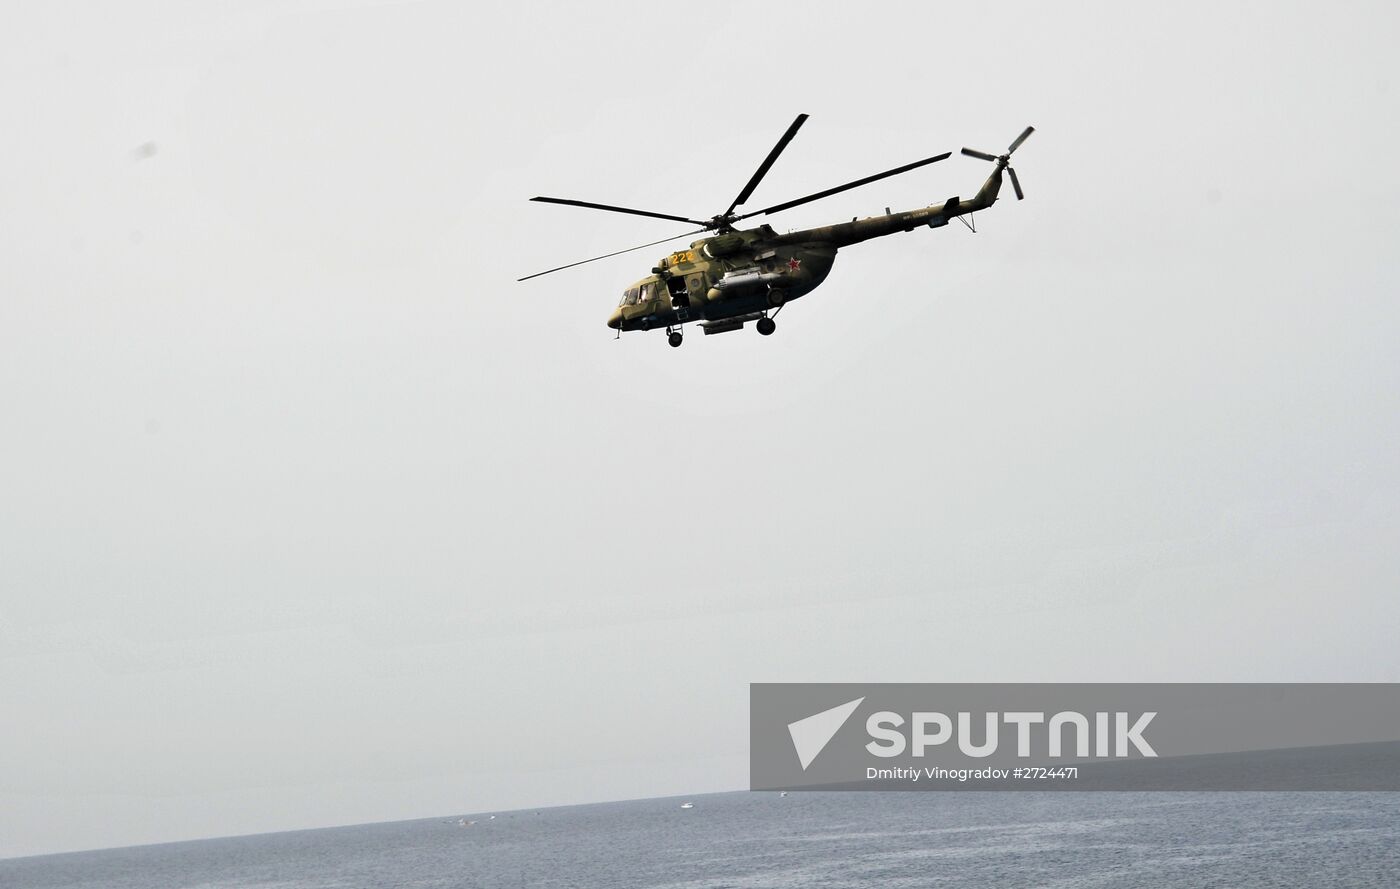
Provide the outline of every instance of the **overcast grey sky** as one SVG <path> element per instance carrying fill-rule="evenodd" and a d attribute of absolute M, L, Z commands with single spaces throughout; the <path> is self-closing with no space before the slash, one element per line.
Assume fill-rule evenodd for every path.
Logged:
<path fill-rule="evenodd" d="M 0 418 L 0 856 L 614 798 L 745 787 L 749 681 L 1400 680 L 1400 353 L 1400 188 L 1394 4 L 510 4 L 277 3 L 10 4 L 0 34 Z M 690 215 L 721 212 L 796 113 L 813 116 L 753 198 L 759 207 L 963 145 L 999 152 L 1028 123 L 1039 129 L 1016 156 L 1027 197 L 978 214 L 978 235 L 953 224 L 844 249 L 824 287 L 783 311 L 778 335 L 693 336 L 676 351 L 657 333 L 612 338 L 607 311 L 664 247 L 517 285 L 525 273 L 679 232 L 670 223 L 526 203 L 545 193 Z M 971 195 L 990 166 L 963 156 L 775 217 L 780 231 Z"/>

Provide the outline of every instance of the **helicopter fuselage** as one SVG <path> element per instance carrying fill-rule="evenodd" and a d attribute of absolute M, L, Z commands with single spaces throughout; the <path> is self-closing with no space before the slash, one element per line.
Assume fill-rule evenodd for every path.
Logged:
<path fill-rule="evenodd" d="M 676 251 L 658 261 L 652 275 L 628 286 L 607 324 L 617 330 L 646 330 L 694 321 L 715 322 L 769 311 L 811 292 L 828 276 L 836 255 L 836 246 L 826 243 L 778 243 L 781 237 L 766 225 L 748 231 L 733 231 L 694 242 L 688 250 Z"/>

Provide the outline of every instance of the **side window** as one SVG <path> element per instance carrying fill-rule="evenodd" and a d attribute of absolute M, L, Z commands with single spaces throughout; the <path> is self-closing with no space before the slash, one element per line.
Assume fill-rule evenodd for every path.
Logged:
<path fill-rule="evenodd" d="M 639 302 L 644 303 L 650 301 L 652 298 L 652 286 L 650 282 L 641 286 Z"/>

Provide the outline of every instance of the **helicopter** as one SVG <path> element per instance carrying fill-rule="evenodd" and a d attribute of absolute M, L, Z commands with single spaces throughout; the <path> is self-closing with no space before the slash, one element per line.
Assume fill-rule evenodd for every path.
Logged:
<path fill-rule="evenodd" d="M 1035 130 L 1028 125 L 1001 156 L 962 147 L 961 154 L 995 163 L 993 171 L 970 201 L 957 196 L 922 208 L 851 221 L 781 234 L 765 223 L 749 229 L 735 228 L 737 222 L 786 210 L 947 159 L 950 151 L 772 206 L 737 214 L 809 116 L 799 114 L 725 211 L 706 220 L 577 200 L 539 196 L 529 200 L 695 224 L 699 229 L 518 278 L 519 282 L 705 232 L 714 233 L 660 259 L 647 276 L 628 287 L 606 323 L 620 337 L 623 331 L 665 329 L 671 348 L 683 344 L 685 323 L 697 322 L 705 335 L 737 331 L 753 320 L 760 335 L 769 336 L 776 331 L 775 317 L 784 306 L 816 289 L 828 277 L 839 248 L 923 226 L 939 228 L 956 218 L 975 232 L 970 214 L 991 206 L 997 199 L 1006 172 L 1019 201 L 1025 196 L 1009 158 Z"/>

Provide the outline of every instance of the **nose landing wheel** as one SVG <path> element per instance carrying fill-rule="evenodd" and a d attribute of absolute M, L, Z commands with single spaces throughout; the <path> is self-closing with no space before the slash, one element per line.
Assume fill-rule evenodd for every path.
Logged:
<path fill-rule="evenodd" d="M 758 320 L 756 327 L 759 334 L 765 336 L 770 336 L 776 331 L 776 322 L 771 318 L 765 317 Z"/>

